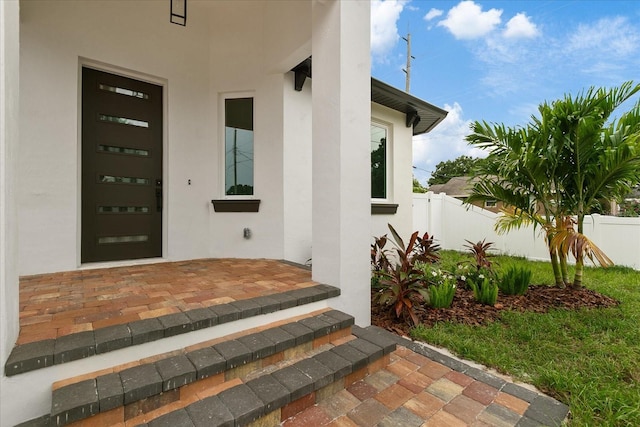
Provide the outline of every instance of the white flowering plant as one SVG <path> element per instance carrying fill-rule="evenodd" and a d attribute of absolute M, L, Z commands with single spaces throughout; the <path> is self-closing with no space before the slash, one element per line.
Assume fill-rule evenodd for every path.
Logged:
<path fill-rule="evenodd" d="M 418 265 L 422 272 L 422 278 L 424 282 L 428 287 L 429 293 L 429 298 L 425 301 L 427 305 L 433 308 L 447 308 L 451 306 L 457 286 L 458 280 L 454 274 L 441 268 L 435 264 L 425 264 Z"/>
<path fill-rule="evenodd" d="M 467 263 L 460 263 L 456 269 L 456 276 L 460 285 L 467 289 L 473 289 L 470 285 L 471 282 L 478 283 L 482 281 L 486 278 L 491 283 L 497 283 L 497 275 L 492 269 L 482 268 L 477 269 L 476 267 Z"/>

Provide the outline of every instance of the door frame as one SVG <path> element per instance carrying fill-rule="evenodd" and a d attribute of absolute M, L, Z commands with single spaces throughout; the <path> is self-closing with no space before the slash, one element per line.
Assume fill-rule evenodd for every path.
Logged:
<path fill-rule="evenodd" d="M 168 252 L 168 234 L 169 194 L 168 167 L 169 163 L 168 138 L 168 80 L 160 77 L 109 64 L 99 61 L 79 56 L 77 71 L 77 137 L 76 152 L 77 156 L 76 199 L 76 264 L 78 268 L 95 266 L 104 267 L 143 264 L 166 259 Z M 162 87 L 163 98 L 162 113 L 162 145 L 163 149 L 162 168 L 163 191 L 162 230 L 162 256 L 158 258 L 148 258 L 114 261 L 83 263 L 81 261 L 82 229 L 82 107 L 82 67 L 89 68 L 153 84 Z"/>

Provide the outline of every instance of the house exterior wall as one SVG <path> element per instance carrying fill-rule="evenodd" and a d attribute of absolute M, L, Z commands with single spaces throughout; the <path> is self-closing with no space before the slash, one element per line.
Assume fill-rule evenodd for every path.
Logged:
<path fill-rule="evenodd" d="M 353 159 L 366 159 L 370 154 L 371 87 L 370 78 L 370 3 L 366 1 L 318 1 L 312 3 L 312 45 L 314 65 L 312 84 L 313 95 L 312 152 L 312 213 L 312 235 L 313 279 L 320 282 L 340 284 L 341 296 L 333 307 L 353 314 L 358 325 L 369 325 L 371 316 L 369 299 L 370 285 L 369 249 L 367 244 L 370 239 L 370 167 L 367 161 L 354 162 Z"/>
<path fill-rule="evenodd" d="M 496 206 L 486 206 L 486 202 L 482 201 L 476 201 L 471 203 L 473 204 L 473 205 L 478 207 L 489 211 L 495 213 L 500 213 L 503 209 L 504 211 L 505 207 L 503 203 L 498 201 L 497 203 L 496 201 Z M 464 198 L 459 198 L 459 200 L 464 201 Z"/>
<path fill-rule="evenodd" d="M 300 92 L 294 91 L 294 73 L 289 73 L 285 76 L 284 101 L 284 119 L 287 124 L 284 130 L 283 147 L 284 168 L 283 172 L 284 198 L 284 258 L 302 264 L 307 263 L 312 257 L 312 196 L 311 192 L 312 182 L 312 126 L 311 81 L 307 81 Z"/>
<path fill-rule="evenodd" d="M 23 275 L 77 269 L 80 264 L 80 139 L 79 135 L 80 67 L 84 64 L 163 85 L 165 98 L 164 167 L 164 258 L 171 260 L 211 257 L 248 257 L 285 258 L 283 145 L 297 132 L 297 123 L 290 129 L 285 129 L 285 97 L 294 97 L 286 71 L 310 55 L 310 23 L 311 4 L 307 2 L 189 2 L 187 27 L 170 24 L 168 5 L 163 2 L 135 1 L 121 2 L 29 1 L 21 3 L 21 49 L 19 183 L 20 232 L 19 273 Z M 223 198 L 221 96 L 228 93 L 248 93 L 254 96 L 255 138 L 255 198 L 261 199 L 260 213 L 215 213 L 211 204 L 212 199 Z M 252 239 L 244 240 L 242 232 L 245 227 L 252 229 Z"/>
<path fill-rule="evenodd" d="M 289 124 L 285 129 L 283 157 L 284 155 L 284 229 L 285 259 L 300 263 L 305 263 L 311 260 L 311 220 L 312 216 L 310 187 L 312 179 L 310 167 L 311 161 L 311 82 L 307 81 L 301 93 L 293 90 L 293 73 L 286 74 L 285 95 L 285 122 Z M 388 129 L 390 142 L 389 165 L 389 195 L 387 203 L 399 204 L 396 214 L 391 215 L 383 214 L 372 215 L 370 221 L 371 236 L 379 236 L 390 233 L 387 224 L 391 223 L 404 238 L 412 233 L 412 177 L 411 173 L 412 157 L 411 145 L 412 137 L 412 128 L 405 127 L 405 114 L 371 102 L 371 122 L 383 123 Z"/>
<path fill-rule="evenodd" d="M 390 132 L 388 148 L 390 151 L 389 156 L 388 185 L 387 200 L 383 203 L 399 204 L 396 214 L 391 215 L 379 214 L 372 215 L 371 224 L 371 236 L 378 237 L 385 234 L 389 234 L 388 224 L 392 225 L 404 239 L 413 233 L 412 226 L 412 141 L 413 132 L 412 127 L 406 127 L 405 123 L 406 119 L 405 114 L 399 112 L 378 104 L 372 103 L 371 107 L 372 115 L 372 121 L 386 125 Z"/>
<path fill-rule="evenodd" d="M 18 252 L 18 218 L 16 206 L 17 194 L 15 186 L 16 180 L 16 163 L 19 134 L 18 116 L 19 108 L 19 2 L 1 1 L 0 6 L 0 361 L 4 364 L 8 357 L 18 336 L 19 324 Z M 0 425 L 10 425 L 7 420 L 9 402 L 6 397 L 13 391 L 13 382 L 4 375 L 3 369 L 0 375 Z"/>
<path fill-rule="evenodd" d="M 0 316 L 0 360 L 4 362 L 12 349 L 19 331 L 18 316 L 19 307 L 17 253 L 17 233 L 18 219 L 16 210 L 15 163 L 19 137 L 17 114 L 19 106 L 18 92 L 19 82 L 19 30 L 18 26 L 19 6 L 17 2 L 4 2 L 0 3 L 0 167 Z M 5 389 L 7 384 L 4 376 L 0 380 L 0 389 Z"/>
<path fill-rule="evenodd" d="M 83 268 L 80 264 L 80 78 L 82 64 L 161 85 L 164 91 L 164 260 L 212 257 L 254 257 L 283 258 L 300 247 L 313 247 L 314 279 L 340 287 L 343 295 L 331 301 L 332 306 L 354 315 L 359 326 L 370 322 L 369 289 L 369 166 L 365 160 L 354 167 L 347 159 L 367 157 L 370 116 L 369 1 L 340 2 L 190 1 L 187 27 L 169 24 L 169 3 L 157 1 L 34 1 L 2 2 L 2 121 L 13 119 L 19 126 L 2 128 L 1 161 L 11 163 L 0 172 L 1 231 L 16 224 L 9 213 L 15 196 L 20 228 L 0 237 L 1 263 L 16 262 L 2 272 L 0 287 L 3 298 L 0 315 L 3 364 L 17 336 L 18 276 Z M 222 197 L 221 98 L 230 93 L 254 95 L 255 143 L 255 197 L 262 201 L 259 213 L 225 214 L 214 212 L 210 200 Z M 11 425 L 44 414 L 51 405 L 50 386 L 53 381 L 117 364 L 112 355 L 95 357 L 9 378 L 0 373 L 0 426 Z M 313 71 L 319 94 L 301 111 L 301 94 L 293 91 L 290 69 L 312 53 L 312 30 L 314 53 L 323 65 Z M 190 344 L 181 339 L 205 339 L 206 330 L 195 334 L 118 352 L 118 357 L 136 360 L 170 346 L 176 349 Z M 271 314 L 258 320 L 244 319 L 236 325 L 244 329 L 277 319 Z M 292 164 L 295 152 L 283 153 L 300 139 L 299 133 L 306 133 L 297 164 Z M 296 212 L 296 192 L 307 188 L 306 210 Z M 327 306 L 317 303 L 295 309 L 295 315 Z M 244 240 L 241 229 L 251 227 L 253 239 Z M 312 228 L 315 234 L 300 240 L 298 233 Z M 305 166 L 308 173 L 298 182 L 291 182 Z M 17 185 L 10 183 L 11 166 L 16 171 Z M 11 90 L 5 91 L 5 82 L 18 90 L 14 99 Z M 4 149 L 12 145 L 16 148 L 15 158 Z M 10 77 L 5 79 L 5 60 Z M 313 112 L 313 123 L 305 113 Z"/>

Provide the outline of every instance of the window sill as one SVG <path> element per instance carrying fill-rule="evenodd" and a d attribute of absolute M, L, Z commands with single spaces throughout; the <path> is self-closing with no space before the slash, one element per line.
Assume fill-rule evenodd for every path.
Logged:
<path fill-rule="evenodd" d="M 223 200 L 211 200 L 215 212 L 259 212 L 260 199 L 225 199 Z"/>
<path fill-rule="evenodd" d="M 371 214 L 376 215 L 393 215 L 397 213 L 398 204 L 376 203 L 371 203 Z"/>

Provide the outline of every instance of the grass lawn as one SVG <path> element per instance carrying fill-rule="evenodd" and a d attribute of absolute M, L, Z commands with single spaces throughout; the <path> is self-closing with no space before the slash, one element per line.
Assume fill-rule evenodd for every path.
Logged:
<path fill-rule="evenodd" d="M 606 268 L 586 268 L 584 274 L 584 286 L 622 301 L 619 307 L 606 309 L 571 311 L 557 310 L 544 314 L 506 312 L 500 321 L 488 326 L 474 327 L 443 323 L 431 328 L 419 327 L 412 331 L 414 338 L 439 346 L 445 347 L 461 357 L 479 362 L 537 387 L 542 391 L 569 405 L 572 415 L 571 426 L 640 426 L 640 272 L 621 267 Z M 532 284 L 554 284 L 550 263 L 528 261 L 524 259 L 500 256 L 492 258 L 502 266 L 513 264 L 529 266 L 533 270 Z M 456 252 L 442 251 L 442 260 L 445 265 L 465 258 Z"/>

